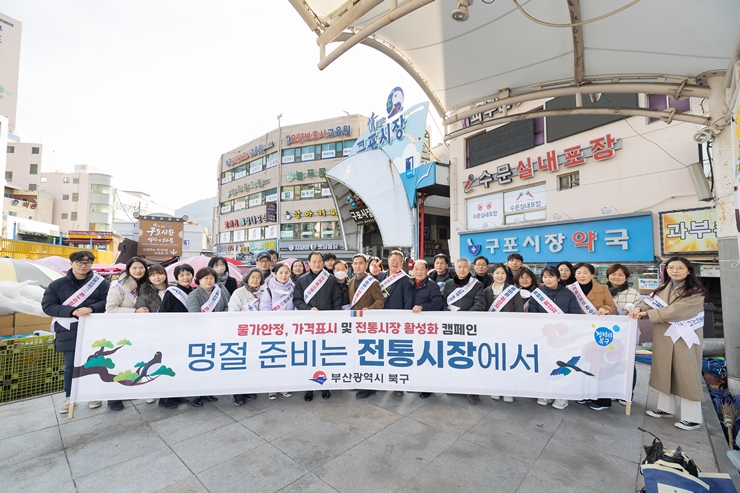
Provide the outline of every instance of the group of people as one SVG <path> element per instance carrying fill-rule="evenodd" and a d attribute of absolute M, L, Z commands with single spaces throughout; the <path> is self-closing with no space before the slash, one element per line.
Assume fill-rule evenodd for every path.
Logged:
<path fill-rule="evenodd" d="M 118 281 L 111 284 L 90 270 L 94 257 L 90 251 L 81 250 L 70 255 L 71 268 L 66 276 L 51 283 L 45 293 L 42 304 L 44 312 L 53 317 L 57 350 L 64 353 L 66 398 L 59 413 L 68 412 L 78 318 L 93 313 L 267 311 L 296 310 L 367 310 L 380 309 L 409 310 L 415 313 L 433 311 L 526 312 L 548 314 L 628 315 L 634 319 L 649 318 L 654 324 L 654 353 L 650 384 L 659 391 L 658 409 L 646 411 L 651 417 L 666 417 L 675 415 L 674 395 L 681 397 L 679 429 L 691 430 L 700 427 L 702 391 L 700 379 L 703 340 L 700 330 L 696 332 L 699 343 L 689 346 L 684 337 L 675 341 L 664 334 L 675 324 L 679 325 L 701 314 L 707 291 L 696 277 L 693 265 L 686 258 L 674 257 L 666 262 L 666 280 L 647 298 L 627 283 L 632 272 L 622 264 L 611 265 L 606 272 L 608 282 L 603 286 L 594 279 L 595 269 L 592 264 L 563 262 L 543 268 L 538 279 L 519 253 L 510 254 L 506 262 L 491 266 L 485 256 L 458 259 L 452 268 L 447 254 L 436 254 L 431 270 L 424 259 L 415 260 L 409 275 L 403 270 L 404 254 L 396 249 L 390 252 L 385 271 L 381 259 L 358 253 L 352 257 L 353 278 L 348 279 L 348 264 L 330 253 L 311 252 L 307 258 L 308 270 L 300 259 L 289 265 L 279 261 L 277 251 L 261 252 L 256 259 L 256 265 L 243 276 L 241 288 L 230 274 L 224 257 L 213 257 L 208 266 L 195 272 L 187 263 L 177 266 L 173 272 L 177 283 L 168 287 L 166 270 L 157 264 L 148 266 L 143 258 L 132 258 Z M 196 407 L 204 406 L 202 400 L 217 401 L 217 396 L 194 396 L 186 398 L 159 398 L 159 405 L 169 409 L 186 402 Z M 569 405 L 566 399 L 537 399 L 538 404 L 562 410 Z M 599 412 L 612 406 L 609 398 L 580 402 Z M 231 396 L 235 405 L 242 405 L 257 395 L 246 393 Z M 363 399 L 375 394 L 376 390 L 359 390 L 355 397 Z M 122 401 L 108 401 L 111 410 L 123 410 Z M 470 405 L 480 404 L 480 395 L 467 395 Z M 493 399 L 512 402 L 514 397 L 493 395 Z M 329 399 L 332 391 L 322 390 L 322 398 Z M 305 401 L 313 400 L 313 391 L 304 394 Z M 91 408 L 101 407 L 102 402 L 89 402 Z M 277 393 L 268 393 L 270 399 L 277 399 Z M 420 398 L 430 397 L 430 393 L 422 392 Z M 638 375 L 634 370 L 633 390 Z"/>

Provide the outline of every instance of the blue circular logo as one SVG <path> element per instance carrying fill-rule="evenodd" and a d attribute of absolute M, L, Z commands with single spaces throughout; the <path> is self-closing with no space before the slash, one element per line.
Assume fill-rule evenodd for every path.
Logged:
<path fill-rule="evenodd" d="M 594 334 L 595 342 L 600 346 L 605 347 L 611 344 L 614 338 L 614 335 L 611 329 L 604 327 L 600 327 L 595 330 Z"/>
<path fill-rule="evenodd" d="M 396 115 L 401 113 L 403 109 L 404 95 L 403 89 L 399 87 L 395 87 L 391 92 L 388 97 L 386 105 L 386 109 L 389 117 Z"/>

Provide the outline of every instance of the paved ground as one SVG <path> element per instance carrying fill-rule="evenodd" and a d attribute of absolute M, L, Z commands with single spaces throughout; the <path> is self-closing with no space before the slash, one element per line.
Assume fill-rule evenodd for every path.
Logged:
<path fill-rule="evenodd" d="M 365 401 L 356 400 L 353 392 L 334 392 L 332 398 L 305 403 L 301 395 L 270 401 L 263 395 L 239 408 L 227 397 L 198 409 L 185 405 L 170 411 L 142 401 L 127 402 L 123 412 L 110 412 L 105 406 L 94 411 L 80 404 L 72 421 L 55 412 L 64 395 L 58 394 L 0 406 L 0 488 L 4 492 L 189 492 L 435 492 L 468 491 L 578 493 L 583 492 L 630 493 L 642 486 L 638 471 L 643 445 L 653 439 L 636 428 L 641 425 L 662 438 L 667 448 L 680 444 L 704 471 L 717 471 L 707 429 L 688 432 L 674 428 L 672 419 L 655 419 L 645 416 L 646 403 L 654 408 L 658 396 L 647 388 L 650 366 L 638 365 L 639 378 L 631 416 L 624 415 L 624 408 L 616 403 L 611 410 L 596 412 L 572 402 L 564 411 L 538 406 L 532 399 L 517 399 L 513 404 L 484 398 L 479 406 L 470 406 L 464 396 L 436 395 L 422 401 L 416 393 L 398 397 L 384 391 Z"/>

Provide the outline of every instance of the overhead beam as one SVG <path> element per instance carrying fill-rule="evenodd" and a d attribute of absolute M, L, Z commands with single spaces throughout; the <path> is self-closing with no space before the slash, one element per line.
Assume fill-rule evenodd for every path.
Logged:
<path fill-rule="evenodd" d="M 641 116 L 651 118 L 659 118 L 668 123 L 672 121 L 680 121 L 704 125 L 708 125 L 708 117 L 683 113 L 676 113 L 674 108 L 670 110 L 656 110 L 637 108 L 566 108 L 564 109 L 541 110 L 506 116 L 485 121 L 481 123 L 457 130 L 446 135 L 445 140 L 449 140 L 490 127 L 514 121 L 525 120 L 543 117 L 579 115 L 629 116 Z"/>
<path fill-rule="evenodd" d="M 584 74 L 584 54 L 583 31 L 583 27 L 580 25 L 576 25 L 571 28 L 572 32 L 574 53 L 574 82 L 579 85 L 583 82 Z M 572 24 L 582 21 L 580 5 L 580 0 L 567 0 L 568 4 L 570 18 Z"/>
<path fill-rule="evenodd" d="M 372 34 L 402 17 L 434 1 L 435 0 L 410 0 L 401 6 L 388 11 L 384 16 L 374 21 L 364 28 L 357 32 L 330 53 L 322 58 L 318 64 L 318 69 L 323 70 L 340 56 Z"/>
<path fill-rule="evenodd" d="M 304 0 L 288 0 L 289 2 L 299 14 L 304 21 L 315 34 L 320 35 L 324 28 L 323 24 L 313 11 Z"/>
<path fill-rule="evenodd" d="M 374 8 L 381 4 L 384 0 L 360 0 L 343 13 L 333 22 L 317 37 L 317 44 L 324 47 L 336 39 L 338 35 L 347 29 L 355 22 Z"/>
<path fill-rule="evenodd" d="M 454 114 L 444 120 L 444 125 L 450 125 L 476 114 L 518 103 L 542 99 L 580 94 L 601 93 L 609 94 L 616 93 L 643 93 L 668 95 L 674 99 L 680 99 L 689 97 L 708 98 L 711 91 L 708 87 L 677 83 L 645 83 L 641 82 L 633 83 L 616 83 L 583 84 L 579 86 L 568 86 L 529 92 L 515 96 L 507 97 Z"/>

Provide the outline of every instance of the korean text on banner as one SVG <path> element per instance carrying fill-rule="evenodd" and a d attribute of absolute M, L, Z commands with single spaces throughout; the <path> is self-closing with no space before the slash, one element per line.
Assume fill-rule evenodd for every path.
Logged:
<path fill-rule="evenodd" d="M 71 396 L 72 401 L 148 398 L 204 395 L 357 388 L 572 399 L 591 398 L 630 398 L 637 322 L 625 316 L 608 316 L 449 312 L 415 313 L 408 311 L 380 310 L 359 312 L 247 312 L 168 314 L 96 314 L 80 319 Z"/>

